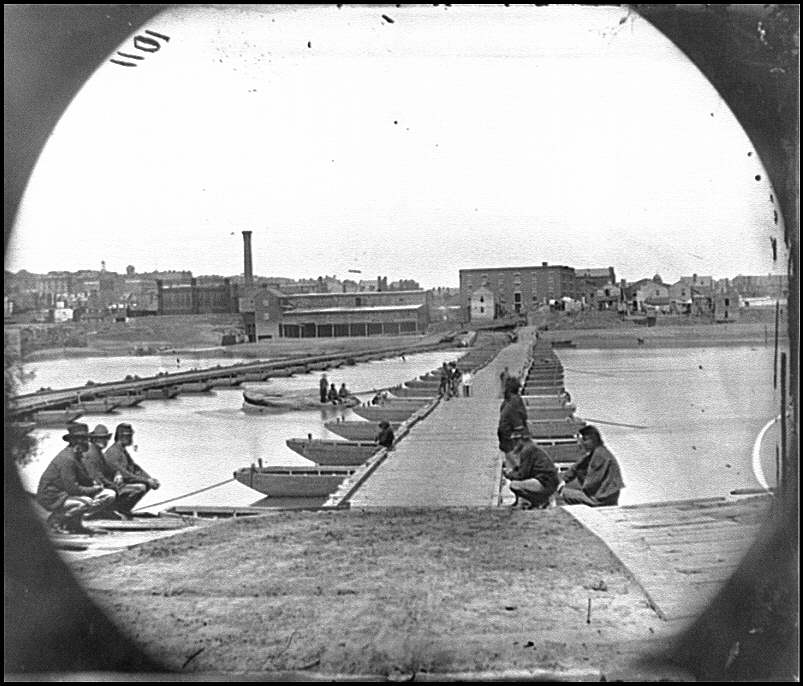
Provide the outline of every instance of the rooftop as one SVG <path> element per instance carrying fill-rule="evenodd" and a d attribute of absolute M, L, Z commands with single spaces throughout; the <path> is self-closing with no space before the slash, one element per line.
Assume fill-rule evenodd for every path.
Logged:
<path fill-rule="evenodd" d="M 411 311 L 426 307 L 422 304 L 399 305 L 354 307 L 340 307 L 305 309 L 291 309 L 283 312 L 284 316 L 296 314 L 300 315 L 355 312 L 401 311 Z"/>

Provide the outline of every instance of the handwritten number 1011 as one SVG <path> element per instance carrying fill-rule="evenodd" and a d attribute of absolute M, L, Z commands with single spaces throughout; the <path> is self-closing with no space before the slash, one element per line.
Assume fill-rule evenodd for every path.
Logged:
<path fill-rule="evenodd" d="M 160 42 L 155 39 L 160 39 L 165 42 L 169 42 L 170 37 L 150 30 L 145 30 L 144 33 L 149 35 L 136 35 L 133 40 L 134 48 L 145 53 L 152 53 L 156 52 L 162 47 Z M 134 54 L 118 51 L 115 55 L 131 60 L 135 60 L 139 61 L 146 58 L 142 55 Z M 138 66 L 136 62 L 124 61 L 116 59 L 110 59 L 111 62 L 118 65 L 128 67 L 134 67 Z"/>

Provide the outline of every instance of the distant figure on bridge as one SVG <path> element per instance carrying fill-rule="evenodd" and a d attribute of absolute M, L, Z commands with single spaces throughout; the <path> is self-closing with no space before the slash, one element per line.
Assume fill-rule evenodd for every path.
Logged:
<path fill-rule="evenodd" d="M 327 401 L 329 383 L 326 374 L 322 374 L 319 384 L 320 398 L 320 403 L 326 403 Z"/>
<path fill-rule="evenodd" d="M 380 430 L 375 439 L 375 442 L 379 445 L 388 449 L 392 448 L 395 438 L 394 433 L 386 419 L 379 422 Z"/>
<path fill-rule="evenodd" d="M 103 452 L 107 447 L 111 434 L 104 425 L 98 424 L 89 434 L 90 443 L 88 451 L 82 460 L 90 476 L 106 488 L 113 490 L 116 494 L 116 499 L 103 511 L 95 513 L 92 517 L 105 517 L 112 514 L 118 518 L 128 519 L 133 506 L 144 496 L 148 489 L 144 483 L 125 483 L 122 473 L 107 462 Z"/>
<path fill-rule="evenodd" d="M 450 385 L 450 391 L 452 396 L 457 397 L 459 396 L 459 387 L 462 375 L 455 361 L 450 363 L 449 371 L 450 375 L 449 381 Z"/>
<path fill-rule="evenodd" d="M 514 428 L 522 426 L 527 427 L 528 417 L 526 407 L 519 393 L 520 385 L 518 378 L 513 375 L 507 378 L 504 394 L 505 398 L 500 408 L 500 416 L 497 431 L 500 450 L 505 453 L 505 468 L 512 469 L 516 464 L 512 453 L 515 447 L 515 441 L 511 438 Z"/>
<path fill-rule="evenodd" d="M 345 383 L 342 383 L 340 388 L 338 392 L 338 396 L 341 402 L 345 401 L 350 395 L 350 392 L 348 391 Z"/>
<path fill-rule="evenodd" d="M 129 490 L 129 494 L 124 502 L 116 503 L 116 511 L 125 519 L 132 518 L 131 509 L 150 489 L 157 490 L 160 486 L 160 482 L 135 463 L 128 452 L 127 447 L 133 444 L 133 427 L 127 423 L 122 423 L 117 426 L 114 436 L 114 444 L 105 452 L 105 459 L 109 466 L 121 474 L 124 486 L 139 485 L 139 488 Z"/>
<path fill-rule="evenodd" d="M 586 455 L 569 468 L 564 474 L 558 492 L 565 504 L 585 504 L 593 507 L 617 505 L 621 489 L 625 486 L 617 460 L 604 445 L 599 431 L 595 426 L 587 425 L 579 429 L 579 438 Z"/>
<path fill-rule="evenodd" d="M 466 369 L 463 373 L 461 378 L 463 390 L 464 397 L 470 397 L 471 393 L 471 386 L 473 382 L 473 377 L 470 370 Z"/>
<path fill-rule="evenodd" d="M 505 393 L 507 381 L 510 375 L 509 373 L 509 369 L 506 365 L 503 370 L 500 374 L 500 391 L 501 397 L 505 397 Z"/>
<path fill-rule="evenodd" d="M 449 400 L 451 396 L 451 376 L 450 369 L 447 362 L 443 362 L 440 372 L 439 393 L 445 400 Z"/>
<path fill-rule="evenodd" d="M 62 437 L 69 445 L 58 453 L 45 470 L 39 482 L 36 499 L 39 504 L 51 513 L 47 520 L 48 528 L 55 533 L 94 533 L 83 525 L 82 518 L 104 509 L 114 501 L 115 491 L 104 487 L 99 483 L 92 480 L 82 462 L 83 456 L 89 448 L 88 425 L 81 423 L 73 423 L 68 426 L 68 433 Z"/>
<path fill-rule="evenodd" d="M 335 405 L 339 403 L 340 400 L 337 389 L 334 383 L 332 383 L 328 391 L 327 397 L 328 401 Z"/>
<path fill-rule="evenodd" d="M 515 465 L 511 468 L 503 468 L 503 475 L 510 480 L 510 489 L 516 496 L 516 502 L 513 506 L 521 506 L 525 509 L 539 508 L 543 509 L 549 506 L 550 499 L 557 489 L 559 484 L 558 470 L 547 453 L 532 441 L 526 425 L 519 425 L 511 432 L 511 438 L 515 443 L 514 453 L 515 459 Z"/>

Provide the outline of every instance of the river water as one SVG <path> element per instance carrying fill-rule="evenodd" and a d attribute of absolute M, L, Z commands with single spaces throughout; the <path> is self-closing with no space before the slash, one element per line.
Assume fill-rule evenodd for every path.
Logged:
<path fill-rule="evenodd" d="M 773 348 L 760 346 L 710 348 L 599 350 L 557 350 L 565 370 L 565 385 L 572 394 L 579 416 L 598 426 L 606 443 L 621 464 L 626 486 L 619 501 L 621 505 L 677 499 L 728 496 L 731 490 L 761 486 L 751 463 L 756 438 L 766 424 L 780 413 L 780 394 L 773 387 Z M 776 485 L 775 446 L 780 436 L 777 423 L 766 434 L 758 449 L 758 466 L 769 486 Z"/>
<path fill-rule="evenodd" d="M 137 407 L 118 410 L 111 414 L 85 415 L 79 420 L 89 425 L 90 430 L 97 424 L 102 423 L 113 433 L 116 425 L 123 422 L 133 424 L 135 450 L 129 449 L 135 461 L 152 476 L 160 480 L 161 488 L 148 493 L 140 503 L 143 508 L 230 479 L 234 470 L 261 460 L 267 465 L 313 465 L 288 447 L 284 440 L 295 437 L 342 438 L 324 428 L 324 423 L 339 416 L 349 420 L 361 420 L 351 410 L 331 408 L 273 414 L 247 414 L 242 411 L 243 388 L 261 389 L 276 393 L 317 392 L 320 371 L 229 389 L 216 389 L 208 394 L 182 395 L 170 400 L 147 400 Z M 150 375 L 159 371 L 159 365 L 176 364 L 175 358 L 120 357 L 116 358 L 103 357 L 39 362 L 25 367 L 37 375 L 26 386 L 28 392 L 42 386 L 63 387 L 83 384 L 88 379 L 98 382 L 118 380 L 129 374 Z M 373 398 L 373 389 L 392 386 L 417 377 L 465 354 L 465 349 L 424 353 L 346 366 L 326 372 L 328 379 L 339 387 L 343 382 L 364 401 Z M 261 493 L 234 482 L 157 507 L 152 512 L 176 505 L 219 505 L 242 506 L 267 503 Z M 65 444 L 62 439 L 66 430 L 38 428 L 32 433 L 38 440 L 36 457 L 19 472 L 26 490 L 35 492 L 41 475 L 51 459 Z M 205 367 L 239 362 L 233 358 L 189 360 L 182 359 L 182 367 Z"/>
<path fill-rule="evenodd" d="M 779 392 L 773 389 L 773 350 L 768 346 L 690 349 L 557 350 L 565 369 L 565 384 L 573 396 L 579 416 L 596 425 L 621 464 L 626 484 L 620 505 L 698 497 L 727 496 L 732 489 L 760 487 L 751 459 L 757 435 L 779 412 Z M 102 422 L 112 431 L 119 422 L 130 422 L 136 431 L 134 459 L 163 485 L 147 495 L 140 505 L 155 504 L 228 479 L 236 469 L 262 459 L 265 464 L 310 465 L 308 461 L 285 446 L 285 439 L 295 437 L 340 438 L 324 428 L 323 423 L 338 416 L 360 420 L 349 410 L 324 409 L 260 415 L 242 412 L 242 389 L 218 389 L 207 395 L 183 395 L 173 400 L 145 401 L 141 406 L 106 415 L 85 415 L 83 419 L 91 428 Z M 30 365 L 38 374 L 28 387 L 51 386 L 55 388 L 83 383 L 88 377 L 96 381 L 119 379 L 131 372 L 146 376 L 176 359 L 131 357 L 49 361 Z M 344 382 L 364 400 L 372 398 L 372 389 L 397 384 L 427 372 L 465 352 L 441 351 L 366 363 L 327 372 L 331 382 Z M 235 482 L 163 506 L 196 504 L 241 506 L 267 502 L 258 493 Z M 63 429 L 36 429 L 39 445 L 36 459 L 20 472 L 26 488 L 35 492 L 39 477 L 51 458 L 63 447 Z M 280 393 L 317 390 L 319 372 L 246 385 Z M 758 463 L 766 484 L 775 485 L 775 449 L 779 435 L 777 423 L 767 432 L 758 448 Z M 203 367 L 237 362 L 229 358 L 183 361 L 181 365 Z"/>

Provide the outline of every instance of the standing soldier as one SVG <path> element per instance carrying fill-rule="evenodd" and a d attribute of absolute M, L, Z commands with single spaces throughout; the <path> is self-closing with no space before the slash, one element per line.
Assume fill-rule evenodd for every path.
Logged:
<path fill-rule="evenodd" d="M 74 423 L 68 426 L 68 433 L 62 437 L 69 445 L 59 452 L 46 469 L 39 482 L 36 499 L 39 504 L 50 512 L 47 523 L 51 531 L 58 533 L 94 533 L 83 526 L 82 518 L 105 508 L 113 503 L 115 496 L 114 490 L 104 488 L 101 484 L 92 480 L 82 463 L 82 457 L 88 449 L 88 425 L 81 423 Z"/>
<path fill-rule="evenodd" d="M 319 383 L 320 401 L 323 404 L 327 402 L 329 385 L 327 377 L 324 373 L 321 378 Z"/>
<path fill-rule="evenodd" d="M 160 486 L 160 482 L 150 476 L 147 472 L 134 462 L 126 448 L 133 443 L 133 429 L 129 423 L 121 423 L 116 428 L 114 437 L 115 443 L 105 452 L 105 460 L 111 468 L 121 475 L 124 486 L 135 485 L 140 487 L 129 491 L 124 503 L 119 504 L 117 512 L 127 519 L 131 517 L 131 509 L 150 489 L 157 490 Z"/>

